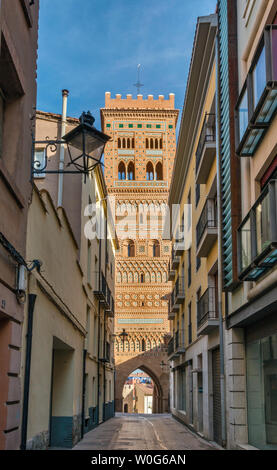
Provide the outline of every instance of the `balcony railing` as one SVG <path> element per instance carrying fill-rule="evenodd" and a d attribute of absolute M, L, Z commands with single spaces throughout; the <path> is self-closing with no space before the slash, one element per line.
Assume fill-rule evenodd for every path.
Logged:
<path fill-rule="evenodd" d="M 174 290 L 173 290 L 170 296 L 168 303 L 168 315 L 169 319 L 174 319 L 175 315 L 175 313 L 179 311 L 179 304 L 176 303 L 175 300 Z"/>
<path fill-rule="evenodd" d="M 108 315 L 109 316 L 113 316 L 114 312 L 114 300 L 113 298 L 105 277 L 103 273 L 98 271 L 94 273 L 94 285 L 93 290 L 94 294 L 100 301 L 104 306 L 105 310 Z"/>
<path fill-rule="evenodd" d="M 174 350 L 174 339 L 173 337 L 169 340 L 168 347 L 168 356 L 171 356 L 173 354 Z"/>
<path fill-rule="evenodd" d="M 172 260 L 170 260 L 168 264 L 168 280 L 171 281 L 175 279 L 176 270 L 173 268 L 172 264 Z"/>
<path fill-rule="evenodd" d="M 207 256 L 209 252 L 217 237 L 217 212 L 214 201 L 213 199 L 208 199 L 201 214 L 196 230 L 197 248 L 197 256 L 202 257 Z"/>
<path fill-rule="evenodd" d="M 180 225 L 178 229 L 178 232 L 176 236 L 176 240 L 174 246 L 174 253 L 175 257 L 181 256 L 183 253 L 185 249 L 184 234 L 184 225 Z"/>
<path fill-rule="evenodd" d="M 186 330 L 182 329 L 177 331 L 173 334 L 173 336 L 169 342 L 168 347 L 168 355 L 170 358 L 172 360 L 176 358 L 180 355 L 184 353 L 185 353 L 185 331 Z"/>
<path fill-rule="evenodd" d="M 205 117 L 199 140 L 198 146 L 196 152 L 196 182 L 199 184 L 205 184 L 211 167 L 212 162 L 215 157 L 216 145 L 216 135 L 215 114 L 207 113 Z"/>
<path fill-rule="evenodd" d="M 238 230 L 239 258 L 239 279 L 246 281 L 255 281 L 273 267 L 277 262 L 277 180 L 271 180 L 267 185 L 243 221 Z"/>
<path fill-rule="evenodd" d="M 269 25 L 265 28 L 263 36 L 258 47 L 235 109 L 236 119 L 236 138 L 237 154 L 242 157 L 249 156 L 253 156 L 258 147 L 262 141 L 277 111 L 277 25 Z"/>
<path fill-rule="evenodd" d="M 218 326 L 218 318 L 217 299 L 216 297 L 217 293 L 215 287 L 209 287 L 200 299 L 197 304 L 197 328 L 199 334 L 208 334 L 213 328 Z"/>
<path fill-rule="evenodd" d="M 178 279 L 176 281 L 173 292 L 173 297 L 174 305 L 177 304 L 182 304 L 185 299 L 185 284 L 184 277 L 178 277 Z"/>
<path fill-rule="evenodd" d="M 177 269 L 179 265 L 181 259 L 179 255 L 178 257 L 176 251 L 173 246 L 172 250 L 171 263 L 173 269 Z"/>

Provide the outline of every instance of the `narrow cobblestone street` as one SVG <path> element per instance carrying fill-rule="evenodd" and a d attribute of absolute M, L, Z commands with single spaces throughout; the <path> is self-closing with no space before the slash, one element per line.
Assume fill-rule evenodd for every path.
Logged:
<path fill-rule="evenodd" d="M 175 420 L 168 414 L 146 415 L 129 414 L 117 413 L 116 416 L 85 435 L 84 439 L 75 446 L 73 450 L 215 450 L 214 446 L 194 434 L 183 425 Z"/>

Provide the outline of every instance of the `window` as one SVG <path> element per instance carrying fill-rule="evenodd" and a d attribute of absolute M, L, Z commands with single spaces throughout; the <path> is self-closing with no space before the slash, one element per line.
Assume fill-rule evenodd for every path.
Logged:
<path fill-rule="evenodd" d="M 161 181 L 163 180 L 163 166 L 161 162 L 158 162 L 156 166 L 156 180 Z"/>
<path fill-rule="evenodd" d="M 123 128 L 123 124 L 119 124 L 119 128 Z"/>
<path fill-rule="evenodd" d="M 154 241 L 153 246 L 153 257 L 160 257 L 160 245 L 158 241 Z"/>
<path fill-rule="evenodd" d="M 241 140 L 247 128 L 248 124 L 248 104 L 247 89 L 244 93 L 239 106 L 238 109 L 239 129 L 239 134 L 240 140 Z"/>
<path fill-rule="evenodd" d="M 118 138 L 118 148 L 121 149 L 121 140 L 122 139 Z"/>
<path fill-rule="evenodd" d="M 191 283 L 191 249 L 189 249 L 188 252 L 188 287 L 190 287 Z"/>
<path fill-rule="evenodd" d="M 154 170 L 153 165 L 150 161 L 147 165 L 146 170 L 147 176 L 146 174 L 147 178 L 147 181 L 153 181 L 154 179 Z"/>
<path fill-rule="evenodd" d="M 91 281 L 91 243 L 88 239 L 87 252 L 87 281 L 90 285 Z"/>
<path fill-rule="evenodd" d="M 173 129 L 173 125 L 169 125 L 169 127 L 168 125 L 169 129 Z"/>
<path fill-rule="evenodd" d="M 200 198 L 200 184 L 198 184 L 196 183 L 195 190 L 195 194 L 196 206 L 197 208 Z"/>
<path fill-rule="evenodd" d="M 108 128 L 112 127 L 110 126 L 112 125 L 108 123 L 106 126 Z"/>
<path fill-rule="evenodd" d="M 151 128 L 153 126 L 151 124 L 147 124 L 146 126 L 147 128 Z"/>
<path fill-rule="evenodd" d="M 1 88 L 0 91 L 0 158 L 2 155 L 2 146 L 3 132 L 4 114 L 4 96 L 1 91 Z"/>
<path fill-rule="evenodd" d="M 160 149 L 163 149 L 163 140 L 164 139 L 160 138 Z"/>
<path fill-rule="evenodd" d="M 128 245 L 128 257 L 134 257 L 135 255 L 135 246 L 133 241 L 130 241 Z"/>
<path fill-rule="evenodd" d="M 159 125 L 158 123 L 156 126 L 157 129 L 160 129 L 161 127 L 160 123 Z"/>
<path fill-rule="evenodd" d="M 140 277 L 140 282 L 143 283 L 144 283 L 144 274 L 141 274 Z M 143 304 L 144 304 L 144 303 L 143 302 Z"/>
<path fill-rule="evenodd" d="M 188 308 L 188 341 L 190 345 L 192 341 L 192 326 L 191 309 L 191 303 L 189 303 Z"/>
<path fill-rule="evenodd" d="M 133 128 L 133 124 L 129 124 L 128 126 L 129 128 Z"/>
<path fill-rule="evenodd" d="M 142 128 L 142 124 L 138 124 L 137 127 L 138 128 Z"/>
<path fill-rule="evenodd" d="M 190 189 L 188 196 L 188 200 L 187 202 L 188 206 L 187 223 L 188 231 L 190 230 L 191 226 L 191 191 Z"/>
<path fill-rule="evenodd" d="M 125 164 L 122 162 L 120 162 L 118 169 L 118 179 L 121 180 L 126 180 L 126 171 Z"/>
<path fill-rule="evenodd" d="M 266 69 L 265 52 L 265 48 L 264 46 L 259 57 L 257 61 L 257 63 L 253 70 L 253 89 L 254 107 L 256 107 L 263 92 L 265 87 L 266 87 Z"/>

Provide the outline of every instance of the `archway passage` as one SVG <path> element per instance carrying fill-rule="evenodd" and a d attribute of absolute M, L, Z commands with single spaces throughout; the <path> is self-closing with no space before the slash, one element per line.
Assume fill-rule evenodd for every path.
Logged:
<path fill-rule="evenodd" d="M 145 352 L 134 357 L 116 364 L 115 400 L 115 411 L 120 412 L 124 411 L 123 394 L 124 385 L 128 379 L 132 374 L 133 371 L 139 370 L 145 373 L 151 380 L 153 384 L 152 413 L 168 413 L 169 409 L 169 372 L 165 372 L 161 367 L 161 361 L 167 361 L 167 357 L 166 353 L 160 353 L 155 356 L 151 353 Z M 128 411 L 131 412 L 130 408 L 128 404 Z"/>
<path fill-rule="evenodd" d="M 156 386 L 154 382 L 149 375 L 142 371 L 143 370 L 138 369 L 130 374 L 127 379 L 124 385 L 123 390 L 123 412 L 126 413 L 149 414 L 153 414 L 153 402 L 155 399 L 154 391 Z"/>

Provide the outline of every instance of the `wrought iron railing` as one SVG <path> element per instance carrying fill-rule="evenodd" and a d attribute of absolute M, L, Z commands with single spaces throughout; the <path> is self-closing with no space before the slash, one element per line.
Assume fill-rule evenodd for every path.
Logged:
<path fill-rule="evenodd" d="M 204 233 L 207 228 L 217 228 L 217 214 L 214 205 L 214 201 L 210 199 L 208 199 L 205 205 L 198 222 L 196 230 L 197 246 L 199 246 L 201 240 Z"/>
<path fill-rule="evenodd" d="M 213 287 L 209 287 L 202 296 L 199 300 L 197 304 L 197 324 L 198 328 L 202 326 L 206 321 L 210 319 L 214 320 L 218 318 L 218 314 L 216 294 L 216 289 Z"/>
<path fill-rule="evenodd" d="M 209 142 L 215 142 L 216 140 L 215 114 L 210 114 L 206 113 L 200 136 L 198 146 L 196 152 L 196 172 L 197 172 L 200 164 L 205 144 Z"/>

